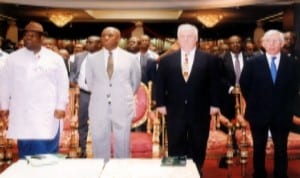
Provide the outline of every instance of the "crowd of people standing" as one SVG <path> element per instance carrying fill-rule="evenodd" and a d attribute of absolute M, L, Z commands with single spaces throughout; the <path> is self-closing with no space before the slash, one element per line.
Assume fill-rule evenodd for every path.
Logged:
<path fill-rule="evenodd" d="M 198 28 L 191 24 L 180 24 L 177 33 L 177 40 L 169 50 L 160 55 L 150 49 L 150 39 L 148 35 L 135 36 L 130 38 L 125 49 L 119 47 L 121 36 L 120 30 L 115 27 L 107 27 L 103 29 L 100 35 L 92 35 L 86 38 L 86 44 L 66 45 L 60 49 L 56 40 L 48 37 L 41 24 L 36 22 L 31 22 L 24 28 L 23 47 L 9 54 L 0 51 L 0 118 L 8 118 L 8 138 L 18 139 L 19 156 L 22 158 L 27 155 L 58 152 L 60 120 L 65 117 L 65 112 L 68 101 L 68 87 L 79 87 L 80 91 L 79 110 L 79 142 L 81 150 L 80 157 L 86 157 L 86 141 L 88 129 L 90 130 L 93 142 L 93 156 L 99 158 L 103 158 L 107 163 L 111 153 L 111 133 L 114 137 L 114 157 L 121 158 L 130 158 L 130 142 L 131 122 L 135 115 L 134 96 L 141 81 L 147 85 L 150 80 L 154 83 L 152 105 L 162 114 L 166 116 L 166 121 L 168 140 L 168 152 L 170 156 L 186 156 L 194 161 L 201 175 L 204 162 L 211 117 L 217 115 L 221 115 L 230 120 L 238 118 L 240 122 L 246 122 L 250 123 L 254 146 L 253 164 L 254 168 L 253 178 L 267 177 L 264 162 L 267 139 L 271 134 L 275 147 L 274 174 L 281 178 L 287 178 L 287 138 L 293 124 L 300 124 L 300 83 L 299 50 L 295 49 L 295 36 L 293 32 L 283 33 L 277 30 L 269 30 L 264 33 L 259 47 L 250 40 L 244 42 L 239 35 L 233 34 L 224 43 L 211 45 L 199 44 Z M 234 92 L 237 86 L 241 88 L 242 94 L 246 102 L 245 115 L 236 115 Z M 235 151 L 239 152 L 236 143 L 234 142 Z M 30 128 L 23 127 L 28 124 Z"/>

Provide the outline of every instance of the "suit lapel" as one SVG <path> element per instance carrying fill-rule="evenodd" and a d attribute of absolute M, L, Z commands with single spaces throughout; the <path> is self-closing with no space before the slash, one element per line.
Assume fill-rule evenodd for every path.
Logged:
<path fill-rule="evenodd" d="M 244 66 L 245 65 L 247 58 L 245 54 L 245 53 L 242 52 L 243 62 Z"/>
<path fill-rule="evenodd" d="M 225 59 L 226 61 L 225 62 L 226 68 L 227 66 L 230 72 L 230 76 L 232 76 L 234 82 L 236 80 L 235 77 L 235 72 L 233 62 L 232 57 L 230 53 L 227 53 L 227 55 Z"/>
<path fill-rule="evenodd" d="M 196 72 L 194 71 L 198 69 L 197 68 L 196 66 L 198 65 L 199 58 L 201 58 L 198 50 L 195 51 L 194 59 L 193 63 L 191 67 L 191 71 L 189 76 L 188 81 L 192 78 L 194 73 Z"/>
<path fill-rule="evenodd" d="M 181 80 L 186 83 L 184 77 L 183 76 L 183 72 L 181 62 L 181 50 L 179 50 L 177 56 L 175 53 L 175 58 L 174 62 L 175 66 L 179 66 L 178 67 L 174 67 L 178 69 L 177 74 L 178 72 L 181 77 Z"/>
<path fill-rule="evenodd" d="M 279 65 L 277 70 L 277 74 L 275 84 L 277 85 L 281 83 L 281 81 L 285 79 L 286 77 L 284 76 L 286 72 L 286 61 L 284 57 L 283 58 L 283 54 L 281 54 Z"/>

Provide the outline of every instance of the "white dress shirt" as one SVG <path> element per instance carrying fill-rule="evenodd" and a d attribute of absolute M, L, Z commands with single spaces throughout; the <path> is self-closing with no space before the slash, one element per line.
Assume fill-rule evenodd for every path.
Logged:
<path fill-rule="evenodd" d="M 146 51 L 147 52 L 142 55 L 149 57 L 147 58 L 151 58 L 157 60 L 159 57 L 159 55 L 153 51 L 149 49 Z M 141 52 L 140 52 L 136 53 L 136 56 L 137 54 L 139 61 L 141 57 Z"/>
<path fill-rule="evenodd" d="M 240 70 L 242 73 L 242 71 L 244 64 L 242 52 L 241 51 L 238 55 L 238 58 L 240 66 Z M 234 53 L 230 52 L 231 57 L 234 68 L 235 71 L 236 69 L 235 62 L 236 58 Z M 229 94 L 231 94 L 232 90 L 233 92 L 234 86 L 230 86 L 229 90 L 228 91 Z"/>
<path fill-rule="evenodd" d="M 119 52 L 119 47 L 116 48 L 111 51 L 112 52 L 112 56 L 114 65 L 114 68 L 117 62 L 118 64 L 118 60 L 116 59 L 121 59 L 122 57 L 117 54 L 119 54 L 118 50 Z M 105 68 L 107 69 L 108 58 L 109 56 L 109 51 L 105 48 L 103 48 L 104 52 Z"/>
<path fill-rule="evenodd" d="M 68 100 L 68 91 L 69 85 L 67 73 L 63 59 L 56 53 L 46 48 L 42 47 L 40 51 L 36 54 L 26 48 L 21 48 L 15 52 L 11 53 L 4 68 L 5 77 L 3 79 L 3 85 L 0 92 L 0 102 L 1 110 L 9 110 L 9 122 L 7 136 L 14 139 L 53 139 L 57 132 L 59 124 L 59 120 L 54 118 L 54 113 L 55 109 L 61 110 L 65 110 Z"/>
<path fill-rule="evenodd" d="M 242 71 L 244 64 L 243 60 L 243 56 L 241 52 L 238 54 L 238 58 L 240 66 L 240 70 Z M 234 69 L 236 69 L 235 62 L 236 58 L 234 53 L 230 52 L 232 60 L 233 66 L 234 64 Z"/>
<path fill-rule="evenodd" d="M 86 63 L 87 59 L 92 55 L 89 53 L 88 53 L 82 63 L 80 67 L 80 72 L 78 78 L 78 84 L 81 90 L 82 89 L 86 91 L 91 91 L 88 88 L 87 84 L 86 83 Z"/>
<path fill-rule="evenodd" d="M 270 69 L 271 67 L 271 65 L 272 57 L 276 57 L 276 58 L 275 62 L 274 60 L 275 64 L 277 71 L 279 66 L 280 60 L 280 55 L 281 57 L 280 53 L 279 53 L 275 55 L 271 55 L 267 53 L 266 54 L 267 59 L 268 63 Z"/>

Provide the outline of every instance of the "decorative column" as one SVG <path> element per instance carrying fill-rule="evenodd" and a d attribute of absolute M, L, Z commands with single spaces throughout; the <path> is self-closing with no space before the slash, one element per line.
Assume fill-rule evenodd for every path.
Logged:
<path fill-rule="evenodd" d="M 142 21 L 136 21 L 135 24 L 135 29 L 132 31 L 131 36 L 134 36 L 139 38 L 144 34 L 143 23 Z"/>
<path fill-rule="evenodd" d="M 9 39 L 16 44 L 18 43 L 18 28 L 15 21 L 11 20 L 12 21 L 8 21 L 8 25 L 9 25 L 7 29 L 6 35 L 6 39 Z"/>

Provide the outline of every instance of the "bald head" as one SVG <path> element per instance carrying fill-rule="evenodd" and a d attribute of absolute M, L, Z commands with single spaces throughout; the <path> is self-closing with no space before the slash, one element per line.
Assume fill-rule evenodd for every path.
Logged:
<path fill-rule="evenodd" d="M 104 28 L 101 34 L 101 40 L 102 46 L 108 50 L 112 50 L 116 48 L 118 45 L 121 37 L 121 33 L 120 33 L 119 29 L 118 29 L 114 27 L 107 27 L 105 28 Z"/>

